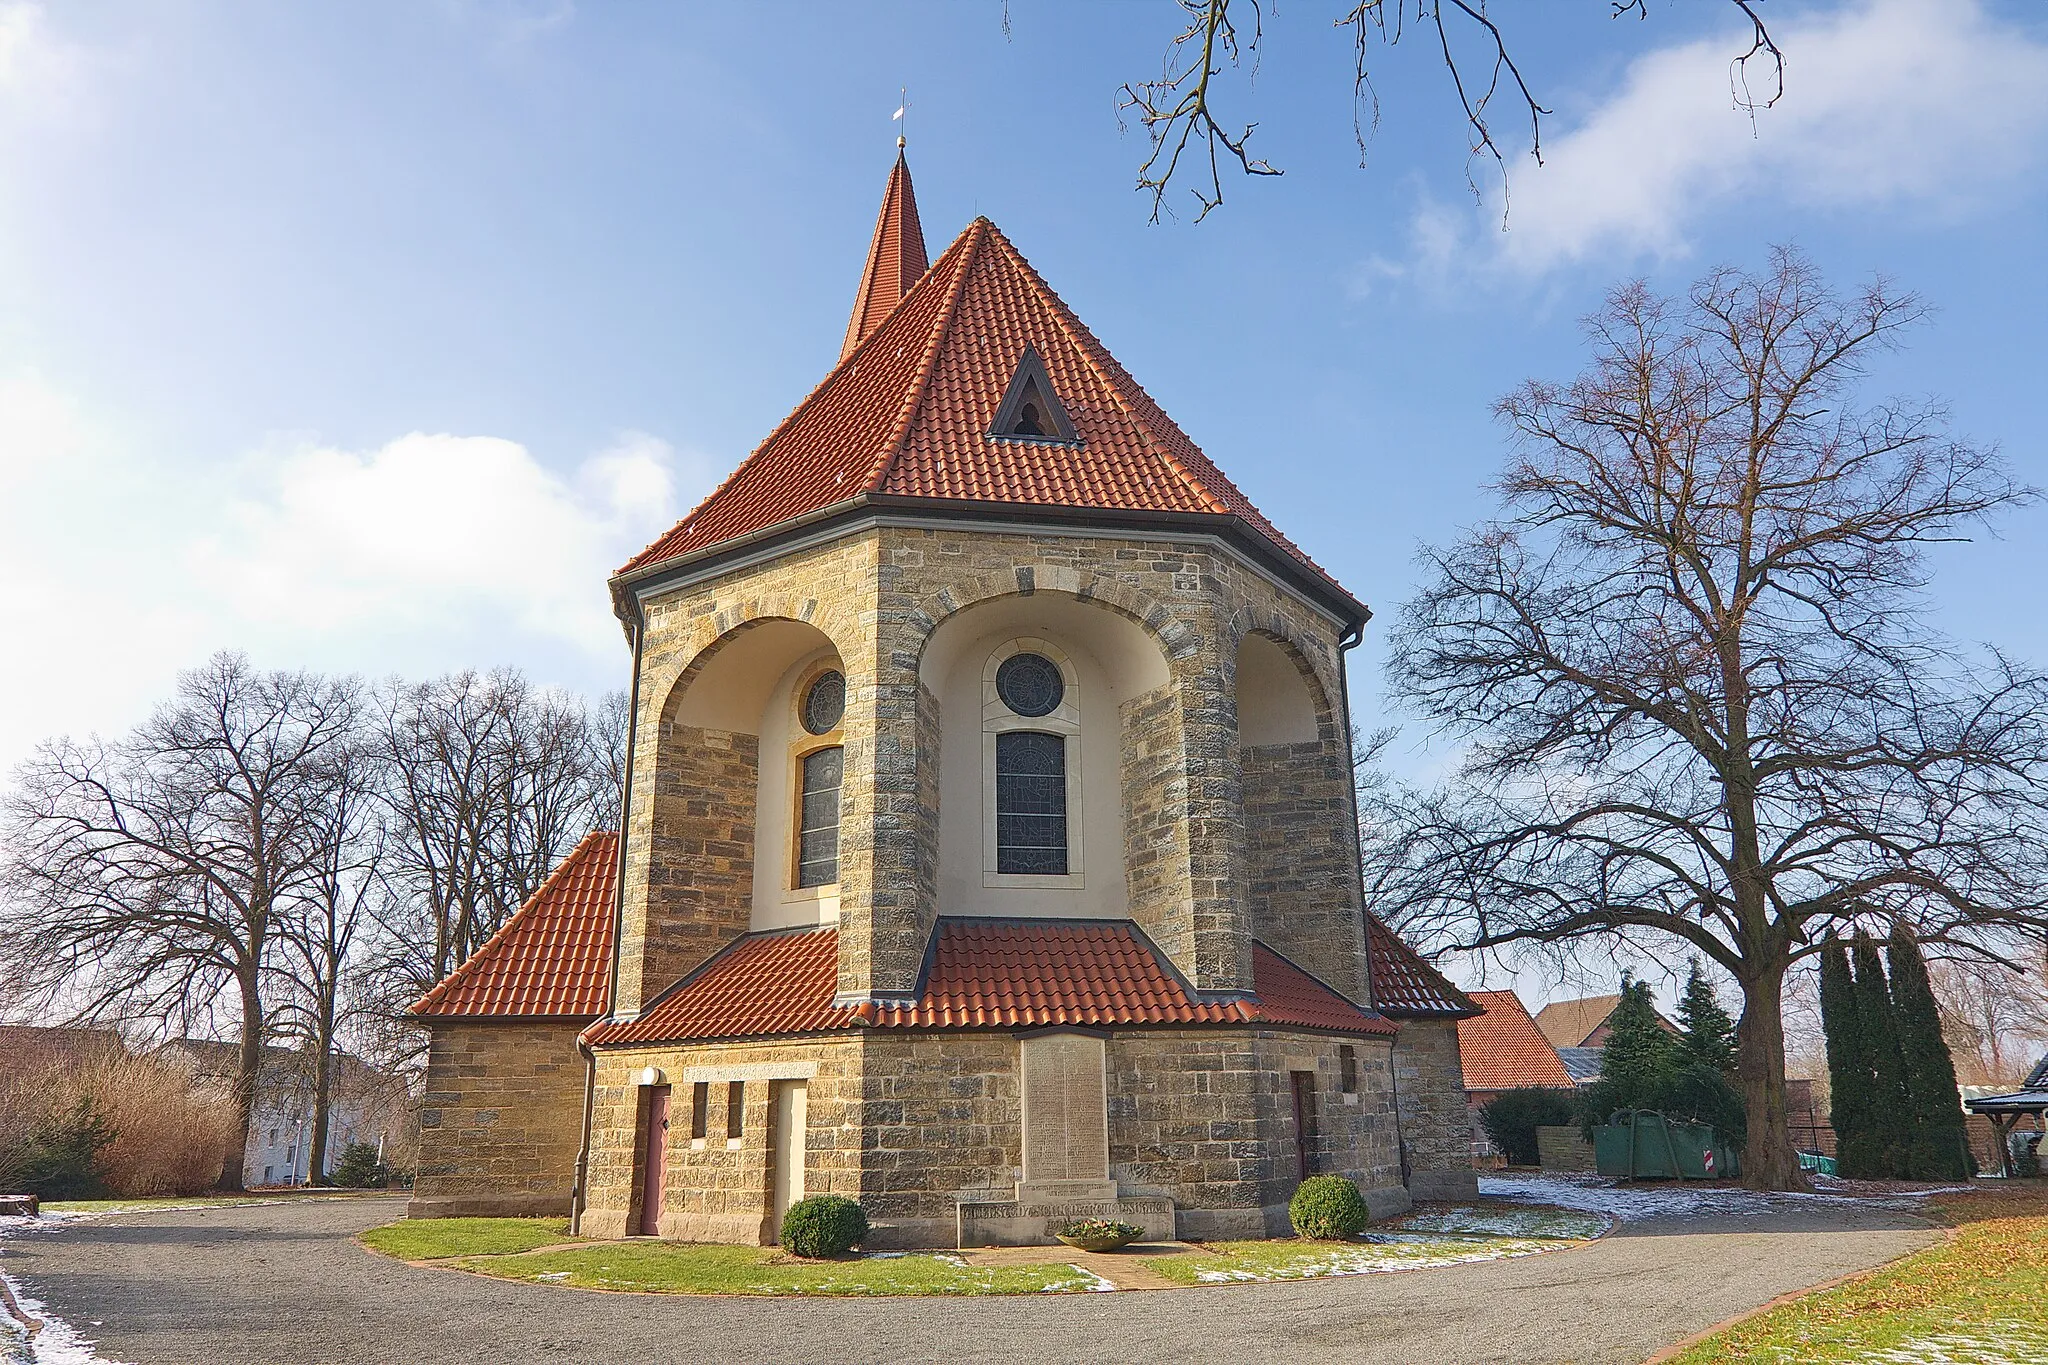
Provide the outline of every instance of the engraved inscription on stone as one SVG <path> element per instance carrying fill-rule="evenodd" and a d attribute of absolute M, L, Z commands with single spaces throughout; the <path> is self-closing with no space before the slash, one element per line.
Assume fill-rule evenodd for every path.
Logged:
<path fill-rule="evenodd" d="M 1100 1038 L 1079 1034 L 1048 1034 L 1021 1041 L 1022 1079 L 1023 1179 L 1026 1184 L 1056 1181 L 1102 1182 L 1108 1180 L 1104 1042 Z"/>

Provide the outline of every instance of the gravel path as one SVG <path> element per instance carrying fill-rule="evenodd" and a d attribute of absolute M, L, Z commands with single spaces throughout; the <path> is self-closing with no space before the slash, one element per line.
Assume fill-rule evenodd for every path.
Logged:
<path fill-rule="evenodd" d="M 587 1293 L 411 1267 L 363 1252 L 350 1235 L 403 1213 L 400 1200 L 381 1198 L 122 1216 L 8 1239 L 0 1266 L 97 1346 L 102 1358 L 144 1365 L 303 1365 L 435 1362 L 931 1361 L 1136 1362 L 1162 1361 L 1561 1362 L 1630 1362 L 1777 1295 L 1889 1260 L 1933 1240 L 1930 1227 L 1903 1211 L 1819 1203 L 1761 1214 L 1638 1220 L 1583 1250 L 1440 1269 L 1307 1282 L 1021 1299 L 747 1300 Z"/>

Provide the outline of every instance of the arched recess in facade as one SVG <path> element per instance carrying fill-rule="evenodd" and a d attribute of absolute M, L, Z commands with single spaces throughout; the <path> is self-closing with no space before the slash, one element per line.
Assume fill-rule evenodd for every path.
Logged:
<path fill-rule="evenodd" d="M 818 626 L 793 617 L 767 616 L 735 623 L 690 656 L 651 712 L 639 735 L 632 834 L 647 856 L 629 858 L 620 989 L 620 1011 L 629 1012 L 673 984 L 734 938 L 750 930 L 835 921 L 838 913 L 837 882 L 801 876 L 798 857 L 805 777 L 831 768 L 813 756 L 844 745 L 844 705 L 828 726 L 812 731 L 799 711 L 810 688 L 836 674 L 843 692 L 846 666 L 837 644 Z"/>
<path fill-rule="evenodd" d="M 940 721 L 939 900 L 943 912 L 1134 919 L 1176 960 L 1192 965 L 1186 832 L 1185 745 L 1174 655 L 1191 656 L 1192 634 L 1156 604 L 1127 591 L 1084 593 L 1078 577 L 1071 585 L 1021 591 L 1013 578 L 954 588 L 927 608 L 931 621 L 917 657 L 920 686 L 936 699 Z M 1018 724 L 992 688 L 999 657 L 1020 650 L 1041 653 L 1057 663 L 1075 694 L 1068 719 L 1045 727 L 1065 731 L 1073 801 L 1068 816 L 1075 859 L 1065 877 L 1012 878 L 1002 875 L 993 856 L 994 736 Z"/>
<path fill-rule="evenodd" d="M 1254 936 L 1360 1003 L 1367 1002 L 1366 963 L 1357 948 L 1360 900 L 1347 732 L 1328 689 L 1304 652 L 1275 628 L 1244 629 L 1234 651 L 1233 682 L 1245 837 L 1247 889 Z"/>

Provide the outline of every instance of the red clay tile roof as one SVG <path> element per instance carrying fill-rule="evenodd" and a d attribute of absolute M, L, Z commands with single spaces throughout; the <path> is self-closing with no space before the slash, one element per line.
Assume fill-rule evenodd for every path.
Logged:
<path fill-rule="evenodd" d="M 858 345 L 874 332 L 928 269 L 929 262 L 908 167 L 899 143 L 899 155 L 890 174 L 840 358 L 844 360 Z"/>
<path fill-rule="evenodd" d="M 1275 528 L 1150 398 L 1054 293 L 995 226 L 984 217 L 971 224 L 884 320 L 704 503 L 620 570 L 622 574 L 705 550 L 827 508 L 873 497 L 1003 506 L 1194 514 L 1239 522 L 1334 588 L 1336 583 Z M 992 439 L 987 433 L 1027 344 L 1038 351 L 1081 444 Z"/>
<path fill-rule="evenodd" d="M 1513 991 L 1474 991 L 1469 996 L 1486 1011 L 1478 1016 L 1460 1019 L 1457 1026 L 1465 1088 L 1469 1091 L 1496 1091 L 1528 1086 L 1572 1087 L 1574 1083 L 1555 1050 L 1540 1032 L 1520 1000 Z"/>
<path fill-rule="evenodd" d="M 617 834 L 600 830 L 585 837 L 526 904 L 459 967 L 409 1008 L 419 1018 L 483 1017 L 538 1017 L 591 1018 L 604 1014 L 609 998 L 617 850 Z"/>
<path fill-rule="evenodd" d="M 1453 985 L 1381 920 L 1369 913 L 1365 916 L 1368 954 L 1373 1003 L 1377 1011 L 1391 1018 L 1472 1016 L 1480 1012 L 1473 1000 Z"/>
<path fill-rule="evenodd" d="M 830 928 L 750 935 L 735 942 L 693 976 L 655 1000 L 638 1019 L 597 1026 L 585 1035 L 593 1044 L 607 1046 L 827 1031 L 861 1026 L 916 1029 L 1252 1023 L 1388 1036 L 1394 1025 L 1355 1006 L 1264 945 L 1254 945 L 1255 1001 L 1204 1002 L 1191 995 L 1132 925 L 1089 921 L 996 921 L 942 918 L 927 983 L 917 1002 L 903 1005 L 834 1006 L 838 931 Z"/>

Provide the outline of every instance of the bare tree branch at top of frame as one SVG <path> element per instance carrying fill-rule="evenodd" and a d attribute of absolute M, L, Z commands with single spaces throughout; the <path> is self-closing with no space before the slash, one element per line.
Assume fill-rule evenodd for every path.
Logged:
<path fill-rule="evenodd" d="M 1380 903 L 1409 929 L 1466 949 L 1607 943 L 1675 946 L 1715 962 L 1741 989 L 1740 1069 L 1750 1116 L 1744 1180 L 1772 1189 L 1800 1182 L 1786 1123 L 1782 1002 L 1787 972 L 1834 932 L 1906 921 L 1927 945 L 1986 961 L 2037 953 L 2048 926 L 2048 678 L 1994 652 L 1976 660 L 1925 625 L 1926 547 L 1963 540 L 2035 494 L 2015 484 L 1998 453 L 1953 438 L 1939 404 L 1856 401 L 1866 362 L 1924 314 L 1919 301 L 1880 282 L 1842 298 L 1797 253 L 1779 250 L 1766 272 L 1713 271 L 1677 300 L 1628 285 L 1587 323 L 1594 359 L 1572 383 L 1530 382 L 1498 405 L 1521 450 L 1498 484 L 1504 515 L 1423 556 L 1424 585 L 1404 609 L 1388 667 L 1395 693 L 1464 751 L 1455 777 L 1399 812 Z"/>
<path fill-rule="evenodd" d="M 1185 27 L 1169 44 L 1159 78 L 1125 84 L 1120 93 L 1119 110 L 1130 112 L 1148 133 L 1150 151 L 1138 174 L 1137 187 L 1152 194 L 1152 221 L 1168 210 L 1165 193 L 1190 160 L 1206 172 L 1206 187 L 1194 187 L 1198 222 L 1224 202 L 1223 169 L 1232 161 L 1247 176 L 1278 176 L 1284 172 L 1247 148 L 1258 124 L 1249 122 L 1235 135 L 1217 113 L 1218 78 L 1250 61 L 1255 71 L 1264 34 L 1264 17 L 1257 0 L 1176 0 L 1186 17 Z M 1496 131 L 1495 100 L 1508 96 L 1516 123 L 1526 119 L 1530 154 L 1541 165 L 1543 120 L 1551 111 L 1540 103 L 1485 0 L 1356 0 L 1335 24 L 1351 31 L 1354 47 L 1354 129 L 1363 166 L 1382 111 L 1372 73 L 1378 62 L 1376 48 L 1395 49 L 1411 24 L 1430 35 L 1458 101 L 1470 136 L 1470 157 L 1490 157 L 1507 188 L 1507 159 Z M 1774 104 L 1784 91 L 1784 57 L 1752 0 L 1728 0 L 1747 25 L 1749 46 L 1731 61 L 1731 96 L 1736 107 L 1751 113 Z M 1649 18 L 1647 0 L 1604 0 L 1612 17 Z M 1760 98 L 1750 82 L 1750 63 L 1768 58 L 1769 94 Z M 1241 40 L 1231 12 L 1233 3 L 1251 8 L 1251 32 Z"/>
<path fill-rule="evenodd" d="M 240 1189 L 251 1109 L 268 1034 L 267 975 L 290 907 L 315 878 L 321 857 L 320 814 L 338 755 L 355 725 L 357 688 L 304 673 L 259 673 L 240 655 L 223 654 L 180 677 L 175 698 L 118 744 L 48 742 L 21 768 L 6 807 L 6 958 L 0 962 L 0 986 L 10 998 L 64 1003 L 75 1018 L 164 1021 L 210 1016 L 216 998 L 230 990 L 237 1007 L 238 1061 L 231 1088 L 240 1114 L 221 1177 L 223 1188 Z"/>

